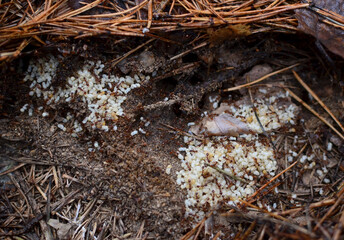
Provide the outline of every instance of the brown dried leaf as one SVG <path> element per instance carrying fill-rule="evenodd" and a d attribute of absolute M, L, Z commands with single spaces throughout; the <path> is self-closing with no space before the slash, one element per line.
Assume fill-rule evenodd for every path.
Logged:
<path fill-rule="evenodd" d="M 308 186 L 316 184 L 319 184 L 320 182 L 320 180 L 312 174 L 312 171 L 307 171 L 303 173 L 302 177 L 302 181 L 304 185 Z"/>
<path fill-rule="evenodd" d="M 203 134 L 206 136 L 237 136 L 240 134 L 247 134 L 251 132 L 247 124 L 231 116 L 227 113 L 222 113 L 218 115 L 213 115 L 205 117 L 199 124 L 194 126 L 190 129 L 194 134 L 198 135 Z"/>
<path fill-rule="evenodd" d="M 57 230 L 57 234 L 59 239 L 69 239 L 70 237 L 70 231 L 73 225 L 71 224 L 65 224 L 58 221 L 60 220 L 54 219 L 49 219 L 48 224 L 50 226 Z"/>

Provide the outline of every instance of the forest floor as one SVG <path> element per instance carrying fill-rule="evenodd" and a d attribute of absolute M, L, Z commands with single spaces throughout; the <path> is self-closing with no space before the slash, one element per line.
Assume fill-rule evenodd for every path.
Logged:
<path fill-rule="evenodd" d="M 300 110 L 294 125 L 276 130 L 276 159 L 278 166 L 276 173 L 283 173 L 253 197 L 253 201 L 244 202 L 236 207 L 220 206 L 214 211 L 209 209 L 207 221 L 200 221 L 185 216 L 186 190 L 177 185 L 177 172 L 183 169 L 178 154 L 179 147 L 185 147 L 184 136 L 189 136 L 189 122 L 200 122 L 202 113 L 209 110 L 208 96 L 218 96 L 221 102 L 230 99 L 235 102 L 247 95 L 246 88 L 228 92 L 222 90 L 245 83 L 242 77 L 254 67 L 269 66 L 273 72 L 298 64 L 294 67 L 273 75 L 260 83 L 265 88 L 286 86 L 343 134 L 337 125 L 316 100 L 297 80 L 291 70 L 295 71 L 340 121 L 344 122 L 344 94 L 341 72 L 344 65 L 343 60 L 333 55 L 328 59 L 316 47 L 313 39 L 303 40 L 305 36 L 278 34 L 257 34 L 245 38 L 219 42 L 190 51 L 190 45 L 181 46 L 154 40 L 127 56 L 128 52 L 148 40 L 130 38 L 118 41 L 98 38 L 62 43 L 54 47 L 42 49 L 35 54 L 17 59 L 7 66 L 0 79 L 0 156 L 1 160 L 0 187 L 0 238 L 20 236 L 24 239 L 90 239 L 184 239 L 190 238 L 211 239 L 343 239 L 344 212 L 343 208 L 344 186 L 343 139 L 329 127 L 297 101 L 292 101 Z M 107 132 L 85 128 L 78 137 L 73 137 L 69 127 L 65 132 L 59 128 L 60 118 L 68 112 L 78 113 L 86 110 L 72 104 L 62 104 L 53 109 L 39 98 L 30 96 L 30 83 L 23 81 L 30 59 L 62 55 L 55 81 L 57 85 L 63 86 L 67 78 L 88 60 L 96 61 L 101 60 L 105 65 L 105 71 L 120 76 L 138 74 L 148 75 L 152 77 L 130 92 L 122 106 L 125 114 L 116 121 L 117 130 Z M 289 150 L 315 156 L 313 168 L 305 169 L 299 153 L 292 162 L 286 160 Z M 196 37 L 192 31 L 170 35 L 185 43 Z M 261 203 L 277 203 L 277 207 L 269 211 L 257 203 L 258 198 Z M 33 107 L 33 114 L 19 111 L 26 103 Z M 99 146 L 95 151 L 88 151 L 96 141 Z M 50 115 L 43 118 L 40 106 Z M 115 61 L 122 56 L 126 56 L 122 61 Z M 279 191 L 273 191 L 278 186 Z"/>

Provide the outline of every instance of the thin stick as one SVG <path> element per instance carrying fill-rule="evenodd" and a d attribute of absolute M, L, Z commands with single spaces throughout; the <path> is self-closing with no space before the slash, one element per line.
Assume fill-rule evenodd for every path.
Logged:
<path fill-rule="evenodd" d="M 10 178 L 12 182 L 18 190 L 21 196 L 25 200 L 27 208 L 28 207 L 32 205 L 30 204 L 26 194 L 25 195 L 21 187 L 16 179 L 11 174 L 7 176 L 11 177 Z"/>
<path fill-rule="evenodd" d="M 97 0 L 95 1 L 90 3 L 73 11 L 67 13 L 63 15 L 56 18 L 56 20 L 58 19 L 62 20 L 63 19 L 67 19 L 71 17 L 84 12 L 95 7 L 100 4 L 100 3 L 104 1 L 102 0 Z"/>
<path fill-rule="evenodd" d="M 284 88 L 294 99 L 300 103 L 311 112 L 323 122 L 328 126 L 344 140 L 344 136 L 335 128 L 324 118 L 321 116 L 306 103 L 301 99 L 294 93 L 289 89 L 288 88 Z"/>
<path fill-rule="evenodd" d="M 147 27 L 149 30 L 152 24 L 153 12 L 153 0 L 149 0 L 148 5 L 148 22 Z"/>
<path fill-rule="evenodd" d="M 217 240 L 220 236 L 222 232 L 221 231 L 217 232 L 217 233 L 212 240 Z"/>
<path fill-rule="evenodd" d="M 197 224 L 194 228 L 182 237 L 181 240 L 187 240 L 196 232 L 199 227 L 203 226 L 203 225 L 205 222 L 207 218 L 205 218 L 207 217 L 203 218 L 203 220 Z"/>
<path fill-rule="evenodd" d="M 322 218 L 317 224 L 314 228 L 314 231 L 316 231 L 326 219 L 326 218 L 330 216 L 331 214 L 335 209 L 341 202 L 344 197 L 344 187 L 341 192 L 341 194 L 337 200 L 336 202 Z"/>
<path fill-rule="evenodd" d="M 46 202 L 47 200 L 47 196 L 46 195 L 38 185 L 35 185 L 36 188 L 41 195 L 44 199 Z"/>
<path fill-rule="evenodd" d="M 34 13 L 34 12 L 33 8 L 31 4 L 31 1 L 29 0 L 27 0 L 27 2 L 32 13 L 33 15 Z"/>
<path fill-rule="evenodd" d="M 336 199 L 327 199 L 314 203 L 310 204 L 309 207 L 311 209 L 327 206 L 333 205 L 336 201 Z M 286 215 L 294 214 L 299 212 L 305 209 L 302 207 L 298 207 L 300 208 L 295 208 L 287 210 L 281 212 L 277 212 L 274 214 L 278 214 L 283 216 Z"/>
<path fill-rule="evenodd" d="M 26 165 L 26 163 L 23 163 L 19 164 L 19 165 L 7 170 L 8 171 L 5 171 L 1 173 L 0 172 L 0 176 L 8 174 L 17 170 L 22 167 Z"/>
<path fill-rule="evenodd" d="M 172 13 L 173 8 L 174 10 L 175 0 L 173 0 L 173 1 L 170 8 L 169 13 L 170 16 Z"/>
<path fill-rule="evenodd" d="M 342 124 L 340 122 L 334 115 L 331 111 L 323 102 L 312 90 L 301 78 L 293 69 L 292 71 L 295 77 L 304 88 L 311 94 L 313 98 L 317 100 L 317 101 L 326 111 L 333 119 L 339 126 L 344 133 L 344 128 Z"/>
<path fill-rule="evenodd" d="M 268 74 L 254 81 L 244 84 L 234 87 L 223 90 L 225 92 L 227 92 L 241 89 L 246 87 L 251 86 L 268 78 L 275 75 L 293 68 L 301 64 L 299 63 L 293 65 L 276 71 Z"/>
<path fill-rule="evenodd" d="M 213 213 L 213 211 L 212 211 L 208 213 L 196 226 L 182 237 L 181 240 L 187 240 L 191 238 L 191 236 L 193 236 L 196 232 L 199 227 L 202 227 L 205 222 Z"/>
<path fill-rule="evenodd" d="M 334 232 L 333 235 L 332 239 L 337 240 L 341 239 L 340 238 L 341 233 L 344 225 L 344 211 L 343 211 L 339 220 L 339 222 L 336 226 L 333 232 Z"/>
<path fill-rule="evenodd" d="M 229 12 L 229 13 L 233 13 L 239 10 L 239 9 L 243 9 L 242 8 L 250 5 L 255 1 L 251 0 L 249 1 L 245 1 L 247 2 L 243 1 L 245 2 L 232 10 L 230 11 Z"/>
<path fill-rule="evenodd" d="M 225 23 L 227 24 L 227 22 L 218 12 L 214 10 L 207 0 L 206 0 L 207 2 L 207 4 L 204 4 L 200 2 L 200 4 L 201 4 L 206 7 L 206 8 L 220 19 Z"/>
<path fill-rule="evenodd" d="M 201 225 L 199 226 L 198 230 L 193 239 L 193 240 L 197 240 L 198 236 L 199 236 L 200 232 L 204 226 L 205 225 L 205 221 L 202 221 Z"/>
<path fill-rule="evenodd" d="M 292 223 L 288 221 L 285 221 L 269 217 L 265 215 L 261 216 L 257 215 L 240 213 L 239 214 L 231 213 L 233 214 L 229 214 L 225 217 L 234 218 L 232 217 L 237 217 L 240 221 L 244 222 L 251 221 L 255 220 L 259 222 L 269 222 L 281 225 L 286 226 L 290 228 L 300 232 L 309 236 L 313 238 L 315 237 L 315 234 L 300 226 L 296 224 Z"/>
<path fill-rule="evenodd" d="M 240 239 L 244 240 L 247 239 L 248 239 L 249 235 L 250 235 L 254 228 L 257 224 L 257 222 L 255 219 L 250 225 L 246 231 L 245 231 L 243 235 Z"/>

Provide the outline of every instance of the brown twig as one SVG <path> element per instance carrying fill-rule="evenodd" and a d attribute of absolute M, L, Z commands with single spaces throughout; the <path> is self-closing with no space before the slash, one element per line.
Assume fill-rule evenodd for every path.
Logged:
<path fill-rule="evenodd" d="M 177 59 L 193 51 L 206 46 L 207 44 L 208 46 L 208 42 L 204 42 L 196 46 L 181 53 L 171 58 L 170 57 L 170 61 Z"/>
<path fill-rule="evenodd" d="M 26 163 L 22 163 L 17 166 L 12 167 L 12 168 L 0 173 L 0 176 L 8 174 L 17 170 L 26 165 Z"/>
<path fill-rule="evenodd" d="M 339 194 L 338 198 L 334 204 L 326 213 L 316 225 L 314 228 L 314 231 L 316 231 L 321 225 L 332 213 L 339 205 L 343 199 L 344 197 L 344 186 L 339 193 Z"/>
<path fill-rule="evenodd" d="M 213 214 L 213 211 L 212 211 L 208 213 L 206 217 L 205 217 L 191 230 L 180 239 L 183 240 L 187 240 L 191 238 L 196 232 L 200 228 L 204 225 L 205 221 Z"/>
<path fill-rule="evenodd" d="M 323 102 L 313 91 L 301 78 L 293 69 L 292 71 L 295 77 L 299 82 L 312 96 L 326 111 L 338 125 L 341 129 L 344 134 L 344 128 L 342 124 L 340 122 L 334 115 L 331 111 Z"/>
<path fill-rule="evenodd" d="M 344 136 L 335 128 L 334 128 L 332 124 L 329 123 L 326 119 L 321 116 L 306 103 L 294 93 L 289 89 L 288 88 L 284 88 L 294 99 L 300 103 L 312 113 L 317 117 L 324 123 L 328 126 L 340 137 L 344 140 Z"/>
<path fill-rule="evenodd" d="M 315 234 L 296 224 L 292 223 L 288 221 L 284 221 L 266 216 L 266 214 L 260 215 L 256 215 L 248 213 L 244 213 L 243 212 L 239 213 L 231 213 L 226 216 L 226 217 L 230 218 L 234 218 L 239 221 L 241 222 L 254 221 L 266 223 L 267 222 L 278 224 L 293 229 L 302 233 L 306 235 L 307 236 L 314 238 Z"/>
<path fill-rule="evenodd" d="M 257 190 L 254 194 L 249 197 L 247 201 L 249 202 L 252 199 L 257 195 L 271 183 L 274 181 L 283 174 L 288 171 L 295 166 L 298 162 L 298 160 L 296 161 L 288 167 L 279 173 L 271 179 L 265 184 Z M 303 145 L 305 146 L 300 150 L 299 154 L 301 154 L 303 152 L 307 145 Z"/>

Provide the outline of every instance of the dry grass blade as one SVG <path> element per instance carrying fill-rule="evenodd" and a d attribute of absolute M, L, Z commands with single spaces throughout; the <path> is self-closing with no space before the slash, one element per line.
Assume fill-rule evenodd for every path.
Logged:
<path fill-rule="evenodd" d="M 344 128 L 342 124 L 340 122 L 334 115 L 331 111 L 323 102 L 314 92 L 301 78 L 293 69 L 292 71 L 295 77 L 304 88 L 311 94 L 313 98 L 317 100 L 317 101 L 326 111 L 338 125 L 344 133 Z"/>
<path fill-rule="evenodd" d="M 333 130 L 338 136 L 344 140 L 344 136 L 335 128 L 334 128 L 332 124 L 329 123 L 326 119 L 321 116 L 306 103 L 301 99 L 294 93 L 289 89 L 288 88 L 284 88 L 294 99 L 300 103 L 311 112 L 323 122 Z"/>

